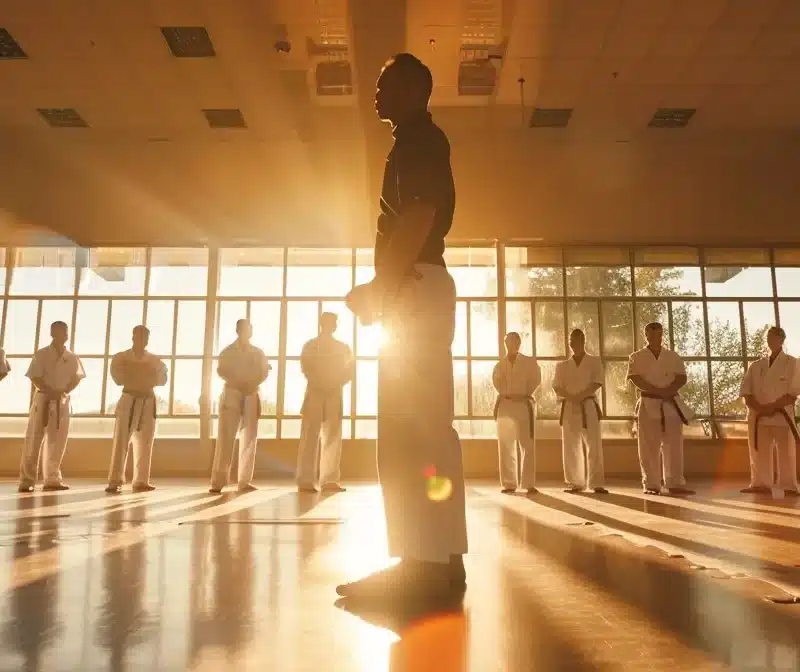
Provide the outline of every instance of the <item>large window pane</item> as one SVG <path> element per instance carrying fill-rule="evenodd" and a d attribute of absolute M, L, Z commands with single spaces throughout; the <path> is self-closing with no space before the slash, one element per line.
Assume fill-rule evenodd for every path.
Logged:
<path fill-rule="evenodd" d="M 31 384 L 26 374 L 31 362 L 31 358 L 9 358 L 8 362 L 11 370 L 6 378 L 0 385 L 0 407 L 3 413 L 12 414 L 27 414 L 29 411 L 31 395 Z"/>
<path fill-rule="evenodd" d="M 151 254 L 151 269 L 149 287 L 149 296 L 207 296 L 208 250 L 203 248 L 153 248 Z"/>
<path fill-rule="evenodd" d="M 788 268 L 775 268 L 777 291 L 779 297 L 800 297 L 800 268 L 796 267 Z"/>
<path fill-rule="evenodd" d="M 374 250 L 371 248 L 358 248 L 356 251 L 355 284 L 358 285 L 367 283 L 373 280 L 375 276 L 374 267 Z"/>
<path fill-rule="evenodd" d="M 467 356 L 467 351 L 468 336 L 467 329 L 467 302 L 463 301 L 457 301 L 456 306 L 454 338 L 452 346 L 453 356 Z"/>
<path fill-rule="evenodd" d="M 100 358 L 81 358 L 86 376 L 70 396 L 70 403 L 73 414 L 102 414 L 101 398 L 104 368 L 104 360 Z"/>
<path fill-rule="evenodd" d="M 285 415 L 299 415 L 301 409 L 306 386 L 306 381 L 302 373 L 299 360 L 287 360 L 285 363 L 285 379 L 284 392 L 283 411 Z"/>
<path fill-rule="evenodd" d="M 450 273 L 454 279 L 458 296 L 473 297 L 497 297 L 497 269 L 496 250 L 492 248 L 466 248 L 448 248 L 445 252 L 445 260 Z"/>
<path fill-rule="evenodd" d="M 468 400 L 469 395 L 468 378 L 468 364 L 466 360 L 454 360 L 453 364 L 454 376 L 454 387 L 455 413 L 456 417 L 463 416 L 469 415 Z"/>
<path fill-rule="evenodd" d="M 779 302 L 780 324 L 785 331 L 787 336 L 784 346 L 785 351 L 789 354 L 796 357 L 800 356 L 800 302 L 788 301 Z"/>
<path fill-rule="evenodd" d="M 179 301 L 178 306 L 178 316 L 175 355 L 203 355 L 204 346 L 206 305 L 204 301 Z"/>
<path fill-rule="evenodd" d="M 200 410 L 199 402 L 202 380 L 202 360 L 197 359 L 189 360 L 176 360 L 174 364 L 174 399 L 172 411 L 174 415 L 190 415 L 199 414 Z"/>
<path fill-rule="evenodd" d="M 566 355 L 566 340 L 564 331 L 565 327 L 564 304 L 560 301 L 548 301 L 544 302 L 537 302 L 535 306 L 535 341 L 537 357 L 562 357 Z"/>
<path fill-rule="evenodd" d="M 703 307 L 702 302 L 692 302 L 674 301 L 672 305 L 672 326 L 675 351 L 682 356 L 694 357 L 706 355 L 706 346 Z"/>
<path fill-rule="evenodd" d="M 705 361 L 693 361 L 689 362 L 685 362 L 687 373 L 687 383 L 679 393 L 684 400 L 694 411 L 698 415 L 710 415 L 708 379 L 708 363 Z"/>
<path fill-rule="evenodd" d="M 636 398 L 635 388 L 627 379 L 627 361 L 606 361 L 605 366 L 605 380 L 606 414 L 610 416 L 633 416 Z"/>
<path fill-rule="evenodd" d="M 745 326 L 745 338 L 746 356 L 751 357 L 761 357 L 768 352 L 766 338 L 767 330 L 776 324 L 775 306 L 771 300 L 763 302 L 743 302 L 742 307 Z"/>
<path fill-rule="evenodd" d="M 506 326 L 507 332 L 516 332 L 520 334 L 522 341 L 520 352 L 531 357 L 533 342 L 532 331 L 531 308 L 530 302 L 526 301 L 508 301 L 506 304 Z"/>
<path fill-rule="evenodd" d="M 743 402 L 739 397 L 740 386 L 745 372 L 742 362 L 736 361 L 716 361 L 711 363 L 711 367 L 715 416 L 745 417 L 746 409 Z"/>
<path fill-rule="evenodd" d="M 56 321 L 61 321 L 67 324 L 67 330 L 71 330 L 74 301 L 71 299 L 58 299 L 54 300 L 43 300 L 42 305 L 38 344 L 38 348 L 46 347 L 51 341 L 50 331 L 52 323 Z M 72 342 L 72 333 L 69 338 L 68 347 Z"/>
<path fill-rule="evenodd" d="M 318 335 L 318 319 L 319 303 L 314 301 L 293 301 L 288 303 L 287 310 L 287 343 L 286 350 L 288 356 L 299 356 L 305 343 Z"/>
<path fill-rule="evenodd" d="M 570 302 L 568 305 L 568 331 L 577 328 L 582 329 L 586 337 L 586 348 L 591 352 L 596 353 L 600 353 L 599 342 L 599 328 L 598 309 L 597 302 L 591 301 L 583 302 Z"/>
<path fill-rule="evenodd" d="M 247 305 L 245 301 L 219 301 L 217 304 L 217 318 L 215 328 L 215 345 L 214 352 L 216 356 L 225 348 L 237 339 L 236 326 L 237 320 L 246 318 L 247 312 Z M 255 343 L 261 347 L 257 341 Z M 253 339 L 255 341 L 255 332 Z"/>
<path fill-rule="evenodd" d="M 742 357 L 742 349 L 741 328 L 739 310 L 739 304 L 735 302 L 708 302 L 709 331 L 711 355 L 717 357 Z"/>
<path fill-rule="evenodd" d="M 354 325 L 355 317 L 352 312 L 348 309 L 343 301 L 322 301 L 322 311 L 334 313 L 337 317 L 337 329 L 334 335 L 335 338 L 347 344 L 352 350 L 354 343 Z"/>
<path fill-rule="evenodd" d="M 156 399 L 157 413 L 160 417 L 172 414 L 170 407 L 170 382 L 175 375 L 174 368 L 174 360 L 165 360 L 164 363 L 167 368 L 168 380 L 166 385 L 155 388 L 154 392 Z M 110 399 L 118 401 L 121 389 L 115 389 L 116 394 Z M 106 390 L 111 389 L 109 385 Z"/>
<path fill-rule="evenodd" d="M 499 333 L 497 306 L 496 302 L 476 302 L 470 302 L 470 351 L 472 356 L 484 356 L 497 357 L 499 345 L 498 341 Z"/>
<path fill-rule="evenodd" d="M 107 328 L 108 300 L 78 300 L 76 311 L 76 325 L 72 340 L 74 351 L 80 355 L 103 355 L 105 351 Z"/>
<path fill-rule="evenodd" d="M 118 403 L 122 392 L 122 387 L 117 385 L 113 380 L 110 374 L 110 364 L 106 371 L 106 391 L 104 407 L 104 414 L 109 415 L 114 415 Z M 169 411 L 168 405 L 169 383 L 165 386 L 161 387 L 155 389 L 155 393 L 157 406 L 157 413 L 161 415 L 166 415 Z M 168 371 L 168 375 L 171 374 L 170 363 L 167 361 Z"/>
<path fill-rule="evenodd" d="M 7 311 L 5 331 L 4 348 L 7 355 L 18 354 L 33 354 L 36 348 L 38 301 L 32 300 L 18 300 L 8 299 L 7 304 Z"/>
<path fill-rule="evenodd" d="M 555 373 L 556 362 L 552 361 L 538 361 L 540 367 L 542 376 L 542 382 L 535 395 L 537 403 L 537 417 L 558 417 L 560 409 L 560 405 L 556 395 L 552 388 L 553 381 Z"/>
<path fill-rule="evenodd" d="M 277 357 L 279 353 L 280 327 L 280 303 L 276 301 L 255 301 L 250 304 L 250 318 L 253 328 L 253 343 L 264 351 L 270 357 Z"/>
<path fill-rule="evenodd" d="M 109 352 L 114 354 L 132 347 L 132 334 L 133 328 L 141 324 L 143 320 L 143 300 L 113 300 L 111 307 L 111 322 Z"/>
<path fill-rule="evenodd" d="M 16 249 L 16 263 L 12 273 L 9 291 L 11 295 L 38 295 L 49 296 L 74 294 L 75 274 L 76 248 L 42 247 L 31 247 Z"/>
<path fill-rule="evenodd" d="M 294 297 L 320 296 L 337 297 L 344 297 L 352 287 L 352 251 L 348 249 L 312 249 L 290 248 L 288 252 L 287 285 L 287 295 Z"/>
<path fill-rule="evenodd" d="M 647 324 L 654 322 L 658 322 L 663 325 L 664 333 L 664 345 L 668 347 L 669 341 L 669 317 L 667 304 L 662 302 L 637 301 L 635 305 L 635 345 L 636 349 L 640 349 L 646 345 L 646 340 L 644 335 L 644 331 Z"/>
<path fill-rule="evenodd" d="M 7 267 L 7 257 L 5 248 L 0 248 L 0 285 L 3 289 L 3 294 L 5 291 L 5 287 Z"/>
<path fill-rule="evenodd" d="M 148 351 L 160 356 L 171 356 L 173 348 L 173 338 L 175 318 L 175 301 L 167 300 L 156 300 L 147 302 L 147 325 L 150 331 Z"/>
<path fill-rule="evenodd" d="M 220 265 L 218 297 L 230 296 L 281 297 L 283 290 L 283 248 L 228 248 L 220 250 Z"/>
<path fill-rule="evenodd" d="M 358 360 L 356 370 L 356 414 L 359 416 L 377 416 L 377 410 L 378 363 L 374 360 Z"/>
<path fill-rule="evenodd" d="M 563 271 L 561 255 L 561 250 L 554 248 L 541 248 L 507 247 L 505 251 L 505 277 L 506 297 L 563 296 Z"/>
<path fill-rule="evenodd" d="M 700 267 L 636 267 L 635 272 L 636 296 L 647 297 L 694 296 L 702 296 L 702 281 Z"/>
<path fill-rule="evenodd" d="M 473 409 L 473 416 L 492 416 L 496 397 L 496 393 L 492 383 L 492 374 L 495 362 L 487 361 L 471 361 L 471 368 L 472 395 Z"/>
<path fill-rule="evenodd" d="M 630 272 L 630 266 L 587 266 L 583 267 L 566 267 L 566 283 L 568 296 L 630 296 L 632 291 Z"/>
<path fill-rule="evenodd" d="M 631 302 L 601 302 L 603 333 L 603 354 L 607 356 L 627 356 L 633 351 L 633 306 Z"/>
<path fill-rule="evenodd" d="M 379 353 L 380 348 L 384 341 L 385 337 L 385 333 L 381 325 L 377 323 L 367 326 L 362 325 L 360 322 L 356 321 L 357 339 L 356 355 L 359 357 L 376 357 Z"/>
<path fill-rule="evenodd" d="M 86 265 L 81 267 L 78 291 L 81 296 L 119 296 L 144 295 L 145 285 L 146 250 L 142 248 L 95 248 L 81 252 L 87 255 Z"/>
<path fill-rule="evenodd" d="M 773 293 L 772 278 L 770 267 L 714 266 L 705 268 L 706 293 L 708 297 L 771 297 Z"/>

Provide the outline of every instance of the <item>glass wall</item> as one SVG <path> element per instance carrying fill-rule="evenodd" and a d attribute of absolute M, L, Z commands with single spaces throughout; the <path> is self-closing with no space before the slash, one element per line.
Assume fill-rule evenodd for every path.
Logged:
<path fill-rule="evenodd" d="M 205 416 L 214 437 L 222 382 L 215 373 L 218 353 L 235 339 L 235 320 L 247 316 L 254 325 L 254 342 L 265 351 L 274 367 L 262 390 L 262 438 L 298 438 L 304 385 L 298 359 L 303 344 L 317 334 L 319 315 L 327 310 L 339 315 L 338 337 L 350 345 L 356 356 L 356 376 L 345 392 L 345 438 L 375 438 L 377 357 L 382 339 L 380 327 L 363 328 L 346 309 L 342 300 L 353 285 L 368 281 L 373 274 L 371 249 L 242 248 L 210 250 L 199 248 L 45 248 L 0 249 L 0 337 L 13 371 L 0 385 L 0 435 L 21 436 L 24 432 L 31 389 L 24 375 L 35 350 L 49 342 L 49 323 L 60 319 L 70 325 L 71 346 L 83 360 L 88 376 L 72 396 L 75 435 L 110 436 L 119 389 L 109 377 L 109 357 L 130 346 L 132 327 L 143 322 L 151 329 L 150 349 L 168 363 L 169 384 L 158 390 L 159 436 L 199 437 Z M 746 365 L 764 352 L 766 328 L 777 323 L 787 329 L 787 352 L 800 355 L 800 249 L 592 248 L 556 248 L 491 245 L 447 248 L 446 257 L 458 291 L 454 355 L 457 428 L 462 437 L 493 437 L 491 371 L 501 352 L 503 335 L 511 329 L 522 333 L 523 351 L 538 357 L 545 381 L 537 396 L 543 436 L 557 435 L 557 404 L 551 386 L 555 363 L 568 356 L 567 334 L 575 326 L 586 331 L 589 350 L 602 356 L 607 379 L 602 394 L 607 436 L 631 438 L 635 393 L 625 379 L 628 353 L 641 346 L 643 325 L 656 320 L 664 323 L 667 343 L 685 357 L 689 378 L 684 396 L 702 419 L 690 429 L 696 436 L 741 435 L 744 409 L 737 392 Z M 201 402 L 204 391 L 211 395 L 208 407 Z"/>

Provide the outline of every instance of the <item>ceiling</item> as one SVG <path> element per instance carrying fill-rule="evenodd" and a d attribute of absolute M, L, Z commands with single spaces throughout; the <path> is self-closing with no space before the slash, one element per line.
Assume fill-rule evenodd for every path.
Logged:
<path fill-rule="evenodd" d="M 799 242 L 800 195 L 794 189 L 800 133 L 800 2 L 793 0 L 227 0 L 0 0 L 0 23 L 27 57 L 0 59 L 0 238 L 7 243 L 40 239 L 42 231 L 55 231 L 84 244 L 193 244 L 204 243 L 361 244 L 371 237 L 374 209 L 390 134 L 373 116 L 374 81 L 384 61 L 398 51 L 412 51 L 430 66 L 434 76 L 433 113 L 450 136 L 459 197 L 454 236 L 461 238 L 505 237 L 588 242 L 637 241 L 748 242 L 757 234 L 774 242 Z M 204 27 L 213 45 L 213 56 L 180 59 L 171 53 L 163 27 Z M 682 128 L 652 128 L 648 125 L 659 107 L 696 110 Z M 564 128 L 529 128 L 534 109 L 572 109 Z M 38 110 L 67 108 L 76 111 L 86 127 L 54 128 Z M 205 110 L 232 110 L 245 128 L 211 128 Z M 0 54 L 11 47 L 0 32 Z"/>

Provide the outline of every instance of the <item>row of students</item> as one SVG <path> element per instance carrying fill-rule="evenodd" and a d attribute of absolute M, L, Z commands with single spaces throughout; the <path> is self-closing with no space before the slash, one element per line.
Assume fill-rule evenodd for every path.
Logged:
<path fill-rule="evenodd" d="M 690 495 L 695 493 L 686 487 L 683 457 L 683 429 L 695 416 L 680 396 L 680 391 L 688 381 L 683 359 L 675 352 L 663 347 L 663 326 L 655 321 L 644 328 L 647 346 L 629 355 L 627 379 L 639 391 L 636 408 L 638 451 L 644 494 L 660 494 L 664 486 L 671 495 Z M 790 497 L 799 496 L 796 463 L 796 444 L 800 439 L 795 417 L 794 405 L 800 393 L 800 368 L 796 359 L 782 351 L 786 336 L 781 327 L 771 327 L 767 335 L 769 355 L 751 364 L 742 380 L 740 394 L 747 404 L 751 482 L 743 493 L 770 494 L 774 485 Z M 575 328 L 568 339 L 573 356 L 556 365 L 553 388 L 560 401 L 559 423 L 561 427 L 563 467 L 568 492 L 591 490 L 598 494 L 606 494 L 600 424 L 603 414 L 596 395 L 605 382 L 601 358 L 586 353 L 584 332 Z M 494 367 L 493 383 L 498 395 L 494 412 L 497 425 L 500 480 L 503 493 L 510 494 L 521 488 L 532 494 L 536 494 L 535 427 L 535 393 L 541 383 L 541 371 L 536 359 L 520 354 L 521 337 L 512 331 L 505 340 L 507 354 Z M 773 455 L 777 453 L 777 482 L 773 475 Z M 522 465 L 517 463 L 518 447 Z"/>

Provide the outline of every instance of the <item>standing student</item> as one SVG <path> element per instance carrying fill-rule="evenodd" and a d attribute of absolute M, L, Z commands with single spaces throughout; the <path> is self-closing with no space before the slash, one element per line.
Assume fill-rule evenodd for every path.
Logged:
<path fill-rule="evenodd" d="M 333 337 L 339 323 L 336 314 L 325 312 L 320 317 L 320 334 L 304 345 L 301 355 L 301 370 L 307 381 L 306 390 L 301 412 L 301 434 L 298 455 L 296 479 L 299 490 L 316 492 L 320 489 L 329 492 L 341 492 L 345 490 L 339 483 L 342 445 L 343 401 L 343 387 L 353 379 L 353 354 L 348 345 Z"/>
<path fill-rule="evenodd" d="M 627 378 L 640 391 L 637 405 L 638 437 L 638 450 L 645 494 L 661 494 L 662 480 L 671 495 L 689 495 L 695 492 L 685 487 L 683 460 L 683 428 L 691 418 L 691 413 L 678 396 L 678 392 L 687 382 L 685 365 L 678 354 L 663 347 L 663 325 L 654 321 L 645 327 L 645 335 L 648 345 L 629 356 Z M 663 473 L 661 465 L 663 458 Z"/>
<path fill-rule="evenodd" d="M 29 416 L 20 468 L 19 492 L 32 492 L 37 476 L 40 455 L 43 447 L 43 462 L 44 491 L 58 491 L 70 489 L 62 482 L 61 463 L 66 449 L 70 422 L 70 410 L 69 395 L 86 375 L 79 358 L 66 347 L 68 339 L 68 328 L 65 322 L 57 321 L 50 324 L 51 344 L 38 350 L 34 355 L 26 375 L 31 381 L 35 389 Z"/>
<path fill-rule="evenodd" d="M 237 484 L 239 492 L 248 492 L 256 489 L 252 482 L 255 466 L 258 425 L 261 409 L 259 387 L 267 379 L 271 367 L 263 351 L 251 343 L 252 327 L 247 319 L 239 319 L 236 324 L 237 340 L 219 353 L 218 374 L 225 384 L 219 402 L 219 420 L 212 472 L 210 493 L 219 493 L 228 482 L 235 443 L 238 435 Z"/>
<path fill-rule="evenodd" d="M 150 476 L 156 421 L 156 399 L 154 389 L 167 384 L 167 368 L 162 360 L 146 350 L 149 340 L 150 331 L 145 325 L 138 325 L 132 331 L 132 347 L 113 356 L 109 372 L 115 383 L 123 388 L 121 396 L 116 407 L 112 451 L 106 493 L 119 494 L 124 481 L 129 448 L 133 446 L 133 477 L 132 488 L 134 492 L 146 492 L 156 489 L 150 482 Z"/>
<path fill-rule="evenodd" d="M 379 355 L 377 460 L 385 510 L 389 554 L 401 562 L 360 580 L 336 587 L 342 596 L 388 599 L 458 597 L 466 587 L 463 556 L 467 551 L 464 480 L 460 440 L 455 430 L 452 346 L 455 322 L 456 290 L 444 260 L 445 238 L 451 226 L 455 204 L 455 191 L 450 162 L 450 147 L 444 132 L 435 125 L 427 108 L 432 90 L 432 72 L 412 54 L 398 54 L 385 65 L 377 82 L 376 110 L 381 119 L 391 124 L 395 141 L 386 161 L 375 249 L 375 280 L 355 288 L 347 297 L 347 304 L 364 325 L 380 319 L 388 339 Z M 432 497 L 429 487 L 435 473 L 436 483 L 447 484 L 442 493 Z"/>
<path fill-rule="evenodd" d="M 553 388 L 561 401 L 560 422 L 562 433 L 562 448 L 564 472 L 568 492 L 576 493 L 588 488 L 599 494 L 606 494 L 600 421 L 602 414 L 596 395 L 605 382 L 602 363 L 599 357 L 587 353 L 585 349 L 585 333 L 579 329 L 575 329 L 570 333 L 569 342 L 573 355 L 568 359 L 556 365 Z"/>
<path fill-rule="evenodd" d="M 517 332 L 509 332 L 505 338 L 506 356 L 495 365 L 492 376 L 493 384 L 498 395 L 494 409 L 494 416 L 497 423 L 499 465 L 502 493 L 513 494 L 520 486 L 530 495 L 536 494 L 535 427 L 535 404 L 533 396 L 541 383 L 541 370 L 535 359 L 520 353 L 521 337 Z M 518 444 L 521 461 L 521 469 L 518 464 L 517 449 Z"/>
<path fill-rule="evenodd" d="M 768 355 L 750 365 L 741 384 L 740 394 L 745 400 L 748 410 L 748 437 L 751 475 L 749 487 L 742 489 L 743 493 L 771 494 L 773 485 L 783 489 L 786 496 L 799 497 L 796 469 L 796 442 L 800 440 L 795 418 L 795 403 L 800 393 L 800 371 L 797 360 L 783 351 L 786 334 L 781 327 L 771 327 L 767 333 Z M 777 485 L 774 481 L 773 458 L 777 454 Z"/>
<path fill-rule="evenodd" d="M 5 352 L 1 347 L 0 349 L 0 381 L 5 379 L 9 373 L 11 369 L 6 357 Z"/>

